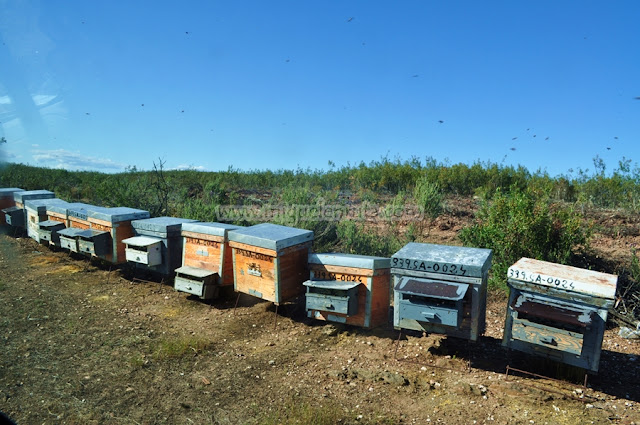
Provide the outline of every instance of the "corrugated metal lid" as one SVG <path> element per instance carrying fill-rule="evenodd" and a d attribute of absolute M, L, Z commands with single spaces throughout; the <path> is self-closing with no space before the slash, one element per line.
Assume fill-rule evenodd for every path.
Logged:
<path fill-rule="evenodd" d="M 125 221 L 144 219 L 149 218 L 150 214 L 148 211 L 126 207 L 97 207 L 93 206 L 87 209 L 89 218 L 93 218 L 114 223 Z"/>
<path fill-rule="evenodd" d="M 411 295 L 454 301 L 460 301 L 465 295 L 469 285 L 464 283 L 448 282 L 429 279 L 410 277 L 403 277 L 399 282 L 394 289 L 399 292 Z"/>
<path fill-rule="evenodd" d="M 308 256 L 308 262 L 311 264 L 317 264 L 337 266 L 358 268 L 375 270 L 378 269 L 385 269 L 390 267 L 390 258 L 352 254 L 338 253 L 313 253 Z"/>
<path fill-rule="evenodd" d="M 492 253 L 491 249 L 464 247 L 410 242 L 392 256 L 391 267 L 411 270 L 471 277 L 482 277 L 491 265 Z"/>
<path fill-rule="evenodd" d="M 145 230 L 162 233 L 170 231 L 179 231 L 183 223 L 189 223 L 198 222 L 195 220 L 172 217 L 156 217 L 132 221 L 132 226 L 138 230 Z"/>
<path fill-rule="evenodd" d="M 24 191 L 23 189 L 19 188 L 0 188 L 0 198 L 13 198 L 14 200 L 14 193 L 17 192 Z"/>
<path fill-rule="evenodd" d="M 30 191 L 22 191 L 14 192 L 14 200 L 20 202 L 24 203 L 28 199 L 38 199 L 53 198 L 56 196 L 53 192 L 46 190 L 34 190 Z"/>
<path fill-rule="evenodd" d="M 215 236 L 227 237 L 227 233 L 230 231 L 244 228 L 244 226 L 241 226 L 224 223 L 212 222 L 198 222 L 194 223 L 186 223 L 182 225 L 182 231 L 185 231 Z"/>
<path fill-rule="evenodd" d="M 335 290 L 349 290 L 356 287 L 361 284 L 358 282 L 351 282 L 332 280 L 308 280 L 303 283 L 304 286 L 326 289 Z"/>
<path fill-rule="evenodd" d="M 616 291 L 618 276 L 600 272 L 523 257 L 509 268 L 507 274 L 508 279 L 529 284 L 540 285 L 566 291 L 580 293 L 607 299 L 614 299 Z"/>
<path fill-rule="evenodd" d="M 312 231 L 285 226 L 268 223 L 263 223 L 257 225 L 232 231 L 228 236 L 230 241 L 234 241 L 273 250 L 278 250 L 313 240 L 314 235 Z"/>

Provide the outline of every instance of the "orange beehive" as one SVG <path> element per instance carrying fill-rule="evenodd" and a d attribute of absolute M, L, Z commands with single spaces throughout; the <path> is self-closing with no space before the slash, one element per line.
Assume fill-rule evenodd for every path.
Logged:
<path fill-rule="evenodd" d="M 183 239 L 182 266 L 176 270 L 176 276 L 174 286 L 176 290 L 193 294 L 203 299 L 215 298 L 220 287 L 232 287 L 234 282 L 233 277 L 233 259 L 228 240 L 229 231 L 244 228 L 239 226 L 221 223 L 198 223 L 186 223 L 182 225 L 181 235 Z"/>
<path fill-rule="evenodd" d="M 369 328 L 375 327 L 387 324 L 388 320 L 390 297 L 390 258 L 335 253 L 317 254 L 309 254 L 308 260 L 311 278 L 304 284 L 307 288 L 306 299 L 306 305 L 308 316 L 321 320 L 325 320 Z"/>
<path fill-rule="evenodd" d="M 229 232 L 229 244 L 233 250 L 234 280 L 234 287 L 235 291 L 258 297 L 278 304 L 292 299 L 304 293 L 304 283 L 310 275 L 306 264 L 313 239 L 313 231 L 266 223 L 261 224 Z"/>

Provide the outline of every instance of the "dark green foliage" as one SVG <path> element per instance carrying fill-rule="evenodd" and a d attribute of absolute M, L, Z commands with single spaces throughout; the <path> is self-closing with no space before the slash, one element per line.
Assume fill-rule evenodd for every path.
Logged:
<path fill-rule="evenodd" d="M 504 287 L 508 267 L 522 257 L 527 257 L 564 264 L 569 262 L 574 249 L 587 246 L 591 232 L 590 228 L 573 209 L 553 204 L 548 197 L 539 195 L 529 190 L 525 191 L 515 188 L 507 193 L 497 192 L 492 200 L 484 203 L 478 213 L 474 224 L 460 231 L 460 238 L 466 245 L 493 249 L 492 285 Z"/>

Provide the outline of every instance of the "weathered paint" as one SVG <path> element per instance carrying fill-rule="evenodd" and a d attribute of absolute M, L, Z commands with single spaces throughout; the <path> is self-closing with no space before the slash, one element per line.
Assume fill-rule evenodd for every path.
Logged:
<path fill-rule="evenodd" d="M 508 269 L 508 281 L 510 296 L 505 324 L 505 330 L 502 343 L 505 347 L 548 358 L 594 372 L 598 371 L 602 343 L 608 310 L 613 303 L 617 282 L 617 276 L 583 269 L 526 258 L 522 258 Z"/>
<path fill-rule="evenodd" d="M 507 274 L 508 279 L 536 285 L 544 286 L 563 291 L 578 293 L 600 298 L 614 300 L 618 276 L 600 272 L 523 257 L 510 267 Z"/>

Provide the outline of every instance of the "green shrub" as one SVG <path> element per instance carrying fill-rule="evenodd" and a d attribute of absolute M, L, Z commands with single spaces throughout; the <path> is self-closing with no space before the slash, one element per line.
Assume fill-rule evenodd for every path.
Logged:
<path fill-rule="evenodd" d="M 467 245 L 493 249 L 492 286 L 505 288 L 506 273 L 509 266 L 522 257 L 526 257 L 565 264 L 570 261 L 573 250 L 581 247 L 586 249 L 592 230 L 573 209 L 552 204 L 547 197 L 540 197 L 531 192 L 515 188 L 507 194 L 497 191 L 492 202 L 485 202 L 481 207 L 473 224 L 460 232 L 460 239 Z"/>

